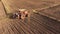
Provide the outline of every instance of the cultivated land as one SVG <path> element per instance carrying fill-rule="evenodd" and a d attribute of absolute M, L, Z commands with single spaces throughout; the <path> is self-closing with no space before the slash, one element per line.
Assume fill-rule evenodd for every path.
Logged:
<path fill-rule="evenodd" d="M 59 0 L 56 1 L 56 0 L 19 0 L 18 2 L 17 0 L 9 0 L 9 1 L 8 0 L 2 0 L 3 4 L 1 3 L 1 1 L 0 1 L 0 34 L 60 34 L 60 22 L 57 20 L 50 18 L 50 16 L 48 18 L 47 15 L 51 14 L 51 15 L 56 18 L 56 15 L 58 15 L 57 17 L 59 17 L 60 18 L 60 17 L 57 11 L 58 11 L 60 6 L 59 5 L 60 5 L 60 1 Z M 7 10 L 7 13 L 10 13 L 13 12 L 19 9 L 18 8 L 26 8 L 26 9 L 38 9 L 39 10 L 43 8 L 45 10 L 39 11 L 39 13 L 36 14 L 36 13 L 34 13 L 32 12 L 32 14 L 31 15 L 30 18 L 27 18 L 25 20 L 22 20 L 20 19 L 20 20 L 19 19 L 9 19 L 9 18 L 6 18 L 6 15 L 5 15 L 5 9 Z M 54 8 L 48 8 L 47 10 L 46 7 L 50 7 L 53 6 Z M 57 12 L 56 14 L 53 14 L 54 13 L 54 11 Z M 54 7 L 54 6 L 58 6 L 58 7 Z M 5 6 L 5 9 L 4 9 L 4 6 Z M 5 5 L 3 6 L 3 4 Z M 50 10 L 52 10 L 50 11 Z M 57 9 L 56 9 L 57 8 Z M 56 10 L 55 9 L 56 9 Z M 52 12 L 53 11 L 53 12 Z"/>

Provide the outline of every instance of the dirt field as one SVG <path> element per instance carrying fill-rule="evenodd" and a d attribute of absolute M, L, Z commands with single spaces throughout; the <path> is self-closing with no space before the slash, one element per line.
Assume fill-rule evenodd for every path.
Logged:
<path fill-rule="evenodd" d="M 1 15 L 0 20 L 0 34 L 60 34 L 60 22 L 56 20 L 50 18 L 42 15 L 41 14 L 37 14 L 33 13 L 32 14 L 30 17 L 30 19 L 28 18 L 27 17 L 24 21 L 20 19 L 21 20 L 17 19 L 10 19 L 5 17 L 4 7 L 3 6 L 1 2 L 0 3 L 0 17 Z M 60 3 L 60 1 L 59 0 L 55 1 L 57 0 L 18 0 L 20 1 L 16 0 L 8 0 L 10 1 L 6 0 L 2 0 L 3 3 L 5 7 L 6 10 L 7 8 L 7 13 L 10 13 L 16 11 L 14 10 L 18 10 L 18 8 L 22 8 L 31 9 L 39 9 L 48 7 L 56 5 L 59 5 Z M 46 11 L 45 9 L 44 13 Z M 2 19 L 2 17 L 3 17 L 3 18 Z"/>
<path fill-rule="evenodd" d="M 0 18 L 4 17 L 5 15 L 4 9 L 2 3 L 0 1 Z"/>
<path fill-rule="evenodd" d="M 20 1 L 14 0 L 8 0 L 10 1 L 6 0 L 2 0 L 2 2 L 3 2 L 5 6 L 8 6 L 6 8 L 8 12 L 8 13 L 12 12 L 16 10 L 18 10 L 18 8 L 23 8 L 30 9 L 34 9 L 41 8 L 39 9 L 48 7 L 58 4 L 60 4 L 60 1 L 59 0 L 55 1 L 57 0 L 18 0 Z"/>

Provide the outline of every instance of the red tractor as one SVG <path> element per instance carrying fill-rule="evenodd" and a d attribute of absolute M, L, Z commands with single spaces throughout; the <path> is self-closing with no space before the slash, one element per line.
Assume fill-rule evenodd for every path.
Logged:
<path fill-rule="evenodd" d="M 28 17 L 29 11 L 25 9 L 19 9 L 19 11 L 15 13 L 13 13 L 13 18 L 24 19 L 26 17 Z"/>

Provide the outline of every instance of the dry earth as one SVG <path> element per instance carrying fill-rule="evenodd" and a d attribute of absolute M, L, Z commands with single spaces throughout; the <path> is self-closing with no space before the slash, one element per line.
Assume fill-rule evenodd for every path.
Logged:
<path fill-rule="evenodd" d="M 38 14 L 32 13 L 32 14 L 30 18 L 31 19 L 27 18 L 24 20 L 24 21 L 20 19 L 21 20 L 15 19 L 10 19 L 5 17 L 4 7 L 3 6 L 1 2 L 0 3 L 0 17 L 1 15 L 0 20 L 0 34 L 60 34 L 60 22 L 45 16 L 41 15 L 42 14 Z M 31 9 L 35 9 L 39 8 L 42 9 L 40 8 L 50 7 L 51 6 L 60 4 L 60 1 L 59 0 L 55 1 L 57 0 L 18 0 L 20 1 L 16 0 L 8 0 L 10 1 L 6 0 L 2 0 L 3 3 L 5 7 L 6 10 L 7 8 L 7 13 L 14 12 L 16 9 L 21 8 Z M 3 18 L 2 19 L 2 17 L 3 17 Z"/>

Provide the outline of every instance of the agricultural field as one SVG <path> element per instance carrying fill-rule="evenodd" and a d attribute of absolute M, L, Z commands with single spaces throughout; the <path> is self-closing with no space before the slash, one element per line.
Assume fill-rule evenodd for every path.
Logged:
<path fill-rule="evenodd" d="M 60 7 L 60 0 L 1 0 L 0 3 L 0 34 L 60 34 L 60 20 L 59 22 L 60 18 L 60 12 L 59 14 L 60 10 L 59 11 Z M 30 17 L 25 18 L 24 20 L 20 19 L 11 19 L 7 17 L 6 13 L 14 13 L 12 12 L 18 11 L 19 8 L 28 9 L 32 10 L 30 9 L 38 10 L 37 11 L 37 13 L 33 13 L 35 12 L 31 11 L 31 13 Z M 53 17 L 53 18 L 52 19 L 52 17 Z"/>

